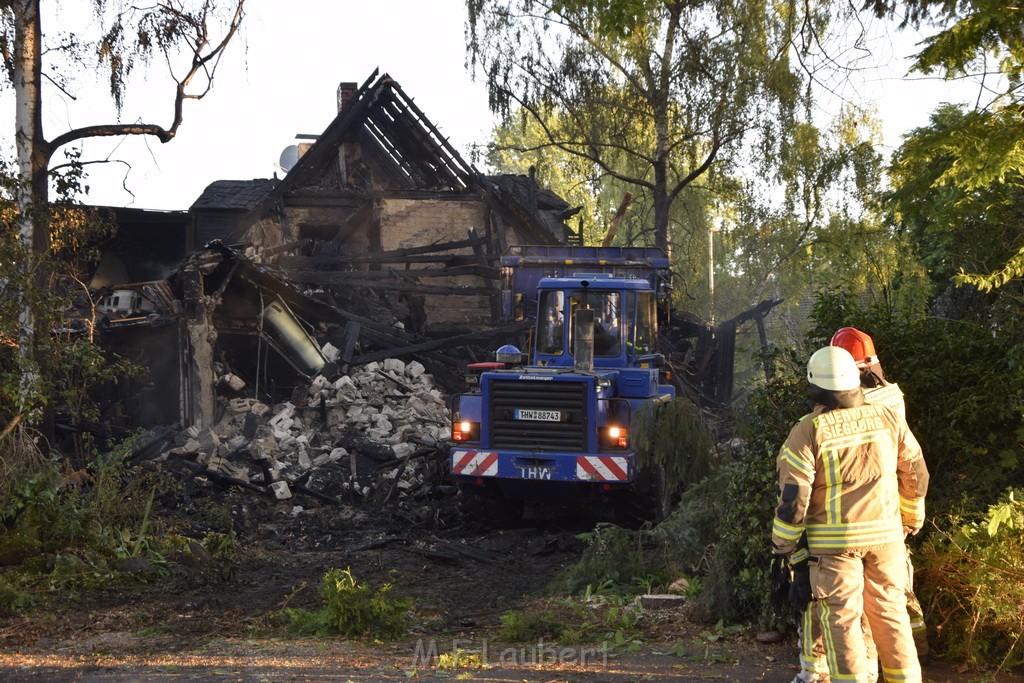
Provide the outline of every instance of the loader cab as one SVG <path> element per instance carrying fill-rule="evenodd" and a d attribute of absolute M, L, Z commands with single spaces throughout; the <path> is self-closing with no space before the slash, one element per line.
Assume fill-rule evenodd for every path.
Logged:
<path fill-rule="evenodd" d="M 534 348 L 534 365 L 571 368 L 574 364 L 574 319 L 578 311 L 590 309 L 594 314 L 594 367 L 601 368 L 639 366 L 657 356 L 657 318 L 655 296 L 647 280 L 614 278 L 604 273 L 566 278 L 542 278 L 538 287 L 538 315 Z"/>

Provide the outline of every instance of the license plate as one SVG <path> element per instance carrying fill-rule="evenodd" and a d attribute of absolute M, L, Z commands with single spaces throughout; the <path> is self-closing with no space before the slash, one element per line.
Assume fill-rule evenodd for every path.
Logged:
<path fill-rule="evenodd" d="M 542 421 L 560 422 L 562 419 L 562 413 L 558 411 L 542 410 L 524 409 L 516 409 L 514 412 L 514 419 L 519 420 Z"/>

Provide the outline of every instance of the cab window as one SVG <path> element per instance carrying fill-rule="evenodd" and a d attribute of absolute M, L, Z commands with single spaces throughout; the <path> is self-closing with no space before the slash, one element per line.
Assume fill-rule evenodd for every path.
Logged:
<path fill-rule="evenodd" d="M 653 293 L 638 293 L 635 323 L 632 336 L 632 343 L 635 356 L 657 353 L 657 315 L 655 299 Z"/>
<path fill-rule="evenodd" d="M 537 350 L 538 354 L 560 355 L 564 349 L 564 308 L 565 294 L 561 291 L 551 291 L 542 293 L 538 317 L 538 333 Z"/>
<path fill-rule="evenodd" d="M 594 310 L 594 357 L 616 357 L 620 354 L 622 329 L 621 322 L 621 295 L 617 292 L 600 292 L 588 291 L 585 296 L 581 291 L 572 293 L 571 300 L 571 308 L 573 312 L 581 308 L 588 308 Z M 572 330 L 570 326 L 570 336 Z"/>

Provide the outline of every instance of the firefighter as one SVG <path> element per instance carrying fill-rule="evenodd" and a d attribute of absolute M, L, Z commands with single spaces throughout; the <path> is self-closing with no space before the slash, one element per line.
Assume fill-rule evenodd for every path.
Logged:
<path fill-rule="evenodd" d="M 928 474 L 918 443 L 902 417 L 890 407 L 865 403 L 856 362 L 845 349 L 829 346 L 815 352 L 809 360 L 807 373 L 811 395 L 818 405 L 794 426 L 778 455 L 778 503 L 772 532 L 773 550 L 794 560 L 800 535 L 807 533 L 807 579 L 820 619 L 828 667 L 833 679 L 865 683 L 870 680 L 862 618 L 870 624 L 886 680 L 920 683 L 921 673 L 906 608 L 906 558 L 904 534 L 917 532 L 923 524 Z"/>
<path fill-rule="evenodd" d="M 837 331 L 831 341 L 831 345 L 843 348 L 849 352 L 854 359 L 860 372 L 862 386 L 866 402 L 886 405 L 894 409 L 905 418 L 906 412 L 904 397 L 897 384 L 886 381 L 872 338 L 864 332 L 852 327 L 844 327 Z M 913 590 L 913 568 L 909 548 L 907 554 L 907 565 L 908 577 L 906 585 L 907 607 L 918 655 L 921 661 L 927 661 L 929 650 L 927 639 L 927 632 L 922 607 Z"/>
<path fill-rule="evenodd" d="M 806 559 L 806 537 L 804 536 L 791 558 L 793 579 L 790 591 L 790 604 L 799 616 L 798 634 L 800 641 L 800 671 L 792 683 L 815 683 L 829 679 L 815 603 L 811 600 Z M 887 405 L 905 417 L 905 404 L 902 392 L 897 385 L 886 380 L 871 337 L 865 333 L 852 327 L 843 327 L 834 334 L 830 345 L 845 349 L 852 355 L 860 372 L 861 384 L 866 402 Z M 913 590 L 913 569 L 909 547 L 907 553 L 907 581 L 906 585 L 907 607 L 919 659 L 923 662 L 927 661 L 929 651 L 922 607 Z M 877 680 L 877 655 L 870 635 L 869 624 L 864 623 L 870 681 Z"/>

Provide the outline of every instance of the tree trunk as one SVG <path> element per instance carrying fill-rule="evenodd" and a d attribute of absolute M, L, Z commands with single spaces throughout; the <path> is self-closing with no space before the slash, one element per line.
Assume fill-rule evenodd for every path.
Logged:
<path fill-rule="evenodd" d="M 41 119 L 41 43 L 40 0 L 18 0 L 12 4 L 15 31 L 13 84 L 16 98 L 15 137 L 20 183 L 17 189 L 20 225 L 19 230 L 20 240 L 27 257 L 22 265 L 25 270 L 17 294 L 22 311 L 19 321 L 19 356 L 25 364 L 22 371 L 22 408 L 27 407 L 27 394 L 34 382 L 33 357 L 35 326 L 30 293 L 22 289 L 30 286 L 32 269 L 36 267 L 34 280 L 37 285 L 45 287 L 46 275 L 40 265 L 49 247 L 48 225 L 45 218 L 48 195 L 47 169 L 49 160 L 48 147 L 43 135 Z"/>
<path fill-rule="evenodd" d="M 668 179 L 665 156 L 660 156 L 654 164 L 654 185 L 652 189 L 654 224 L 656 239 L 656 246 L 664 250 L 667 256 L 671 257 L 670 250 L 671 246 L 670 239 L 670 204 L 667 185 Z"/>

